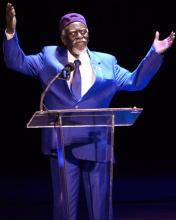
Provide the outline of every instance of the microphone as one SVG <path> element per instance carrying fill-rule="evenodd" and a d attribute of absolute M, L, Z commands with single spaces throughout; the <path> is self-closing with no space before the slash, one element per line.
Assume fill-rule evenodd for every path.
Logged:
<path fill-rule="evenodd" d="M 71 63 L 66 64 L 64 68 L 62 70 L 60 74 L 59 72 L 56 76 L 57 79 L 64 79 L 69 80 L 70 79 L 70 75 L 71 71 L 72 71 L 76 68 L 75 67 L 74 63 L 73 63 L 69 62 Z"/>
<path fill-rule="evenodd" d="M 51 79 L 51 80 L 41 95 L 40 102 L 40 112 L 41 112 L 45 111 L 43 109 L 43 101 L 48 90 L 49 90 L 51 86 L 57 79 L 68 80 L 70 79 L 70 75 L 71 71 L 72 71 L 76 68 L 75 67 L 74 63 L 68 62 L 70 63 L 67 63 L 63 69 L 62 70 L 62 71 L 57 74 L 56 75 L 55 77 Z"/>

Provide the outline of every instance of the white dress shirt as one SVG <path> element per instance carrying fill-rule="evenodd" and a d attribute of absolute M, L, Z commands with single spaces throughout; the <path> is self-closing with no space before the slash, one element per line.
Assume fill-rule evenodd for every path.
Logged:
<path fill-rule="evenodd" d="M 83 96 L 91 87 L 94 83 L 96 78 L 91 65 L 90 58 L 87 52 L 87 50 L 85 50 L 80 54 L 79 59 L 81 62 L 80 68 L 81 78 L 81 85 L 82 83 L 81 92 L 81 96 Z M 68 51 L 67 53 L 68 57 L 68 62 L 72 62 L 73 63 L 76 58 Z M 73 72 L 72 70 L 68 83 L 69 89 L 73 78 Z"/>

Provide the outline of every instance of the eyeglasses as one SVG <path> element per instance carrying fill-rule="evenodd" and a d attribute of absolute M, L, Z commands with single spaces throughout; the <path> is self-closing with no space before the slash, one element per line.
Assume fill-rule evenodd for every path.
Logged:
<path fill-rule="evenodd" d="M 77 34 L 82 34 L 80 35 L 84 36 L 88 33 L 88 29 L 87 29 L 83 28 L 85 29 L 74 30 L 76 31 L 71 31 L 67 32 L 68 34 L 69 35 L 71 36 L 69 37 L 75 38 L 79 35 Z"/>

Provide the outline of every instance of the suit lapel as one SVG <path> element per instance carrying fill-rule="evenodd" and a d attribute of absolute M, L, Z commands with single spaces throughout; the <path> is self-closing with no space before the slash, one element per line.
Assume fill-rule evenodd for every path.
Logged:
<path fill-rule="evenodd" d="M 67 49 L 64 47 L 58 47 L 56 52 L 56 56 L 59 63 L 60 63 L 63 65 L 63 69 L 65 66 L 68 62 Z M 69 88 L 67 83 L 66 80 L 62 80 L 62 84 L 65 88 L 64 87 L 65 92 L 67 90 L 69 94 L 70 96 L 70 94 L 72 95 Z"/>
<path fill-rule="evenodd" d="M 95 74 L 96 78 L 94 84 L 92 86 L 82 98 L 83 99 L 94 94 L 97 89 L 100 87 L 103 80 L 103 72 L 102 74 L 103 69 L 101 61 L 99 58 L 99 57 L 89 50 L 88 49 L 89 58 L 90 56 L 91 65 Z M 67 50 L 66 48 L 62 47 L 58 47 L 57 50 L 56 55 L 58 62 L 62 64 L 64 69 L 64 66 L 68 63 Z M 67 82 L 64 80 L 62 84 L 72 97 L 73 97 L 72 93 L 71 93 L 69 88 Z"/>
<path fill-rule="evenodd" d="M 67 63 L 68 62 L 67 53 L 67 49 L 63 47 L 57 47 L 56 53 L 56 57 L 59 63 L 61 63 L 63 65 L 63 69 L 64 67 Z"/>

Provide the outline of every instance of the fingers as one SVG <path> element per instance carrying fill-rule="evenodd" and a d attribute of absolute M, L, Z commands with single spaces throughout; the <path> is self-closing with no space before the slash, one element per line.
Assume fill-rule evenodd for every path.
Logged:
<path fill-rule="evenodd" d="M 13 17 L 14 16 L 16 15 L 15 9 L 13 5 L 11 3 L 7 3 L 6 10 L 6 14 Z"/>
<path fill-rule="evenodd" d="M 168 45 L 168 47 L 171 47 L 174 41 L 175 37 L 175 33 L 173 30 L 170 35 L 166 38 Z"/>
<path fill-rule="evenodd" d="M 15 32 L 16 26 L 16 15 L 14 6 L 10 3 L 7 3 L 6 10 L 6 27 L 7 25 L 6 30 L 6 32 L 10 34 L 13 34 Z"/>
<path fill-rule="evenodd" d="M 169 45 L 173 45 L 172 44 L 175 38 L 175 32 L 172 31 L 168 38 L 167 39 L 167 40 L 169 44 Z"/>
<path fill-rule="evenodd" d="M 172 42 L 175 38 L 175 32 L 173 30 L 169 36 L 169 38 Z"/>

